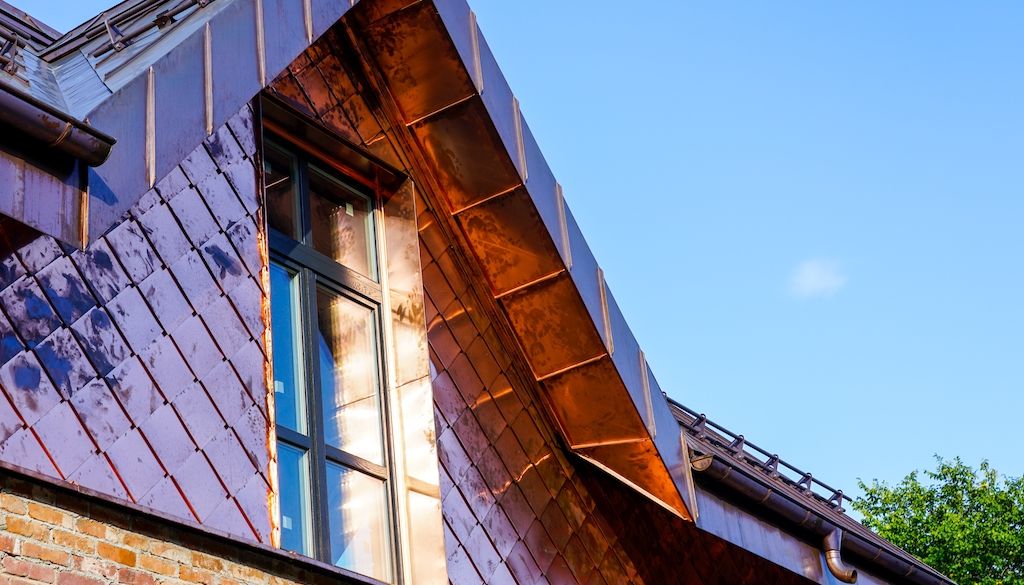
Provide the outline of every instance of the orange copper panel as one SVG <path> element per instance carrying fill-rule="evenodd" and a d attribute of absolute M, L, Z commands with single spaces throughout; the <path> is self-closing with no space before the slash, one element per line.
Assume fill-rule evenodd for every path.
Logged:
<path fill-rule="evenodd" d="M 455 48 L 449 40 L 443 24 L 431 3 L 424 2 L 385 17 L 368 28 L 366 37 L 367 43 L 405 118 L 404 122 L 410 123 L 475 94 L 475 89 Z"/>
<path fill-rule="evenodd" d="M 647 431 L 630 398 L 616 373 L 614 363 L 607 357 L 587 365 L 575 368 L 546 380 L 542 383 L 549 404 L 569 441 L 572 448 L 647 439 Z"/>
<path fill-rule="evenodd" d="M 458 214 L 457 218 L 490 283 L 494 294 L 498 295 L 553 273 L 562 268 L 561 258 L 527 191 L 520 188 L 508 194 L 487 200 Z"/>
<path fill-rule="evenodd" d="M 557 277 L 540 283 L 502 298 L 501 301 L 537 377 L 543 377 L 600 356 L 605 353 L 604 345 L 593 326 L 587 311 L 567 274 L 563 274 Z"/>
<path fill-rule="evenodd" d="M 692 519 L 678 491 L 675 483 L 662 462 L 654 445 L 650 440 L 646 441 L 596 446 L 575 451 L 594 464 L 638 489 L 651 499 L 685 519 Z"/>
<path fill-rule="evenodd" d="M 475 98 L 464 101 L 413 125 L 412 129 L 446 194 L 452 209 L 460 209 L 489 197 L 512 189 L 521 183 L 521 179 L 492 123 L 488 114 L 481 101 Z"/>

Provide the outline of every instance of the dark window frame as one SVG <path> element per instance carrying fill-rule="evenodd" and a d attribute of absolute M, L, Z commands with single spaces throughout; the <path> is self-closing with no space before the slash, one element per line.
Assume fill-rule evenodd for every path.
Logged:
<path fill-rule="evenodd" d="M 402 553 L 398 495 L 394 479 L 394 449 L 390 405 L 387 396 L 387 367 L 384 328 L 387 324 L 382 306 L 384 292 L 379 282 L 341 264 L 313 248 L 309 177 L 311 165 L 347 188 L 369 198 L 373 225 L 373 259 L 377 275 L 385 268 L 379 245 L 381 241 L 377 211 L 383 207 L 390 192 L 378 178 L 362 177 L 342 160 L 338 160 L 283 127 L 275 115 L 274 123 L 263 125 L 263 149 L 273 148 L 295 157 L 297 172 L 295 179 L 296 219 L 298 240 L 267 225 L 269 260 L 298 277 L 298 304 L 304 365 L 302 378 L 305 392 L 306 435 L 279 425 L 275 429 L 278 441 L 306 452 L 309 479 L 308 508 L 311 540 L 308 553 L 313 558 L 331 564 L 330 518 L 327 470 L 331 463 L 359 472 L 383 482 L 386 492 L 386 509 L 391 579 L 395 583 L 401 582 Z M 382 465 L 326 444 L 318 346 L 317 289 L 322 288 L 372 311 L 376 345 L 377 379 L 381 434 Z M 346 149 L 345 159 L 365 155 L 350 145 L 339 142 L 338 146 Z M 312 124 L 295 116 L 287 121 L 291 126 Z M 370 165 L 377 166 L 379 162 L 366 157 Z M 324 132 L 318 126 L 311 131 Z"/>

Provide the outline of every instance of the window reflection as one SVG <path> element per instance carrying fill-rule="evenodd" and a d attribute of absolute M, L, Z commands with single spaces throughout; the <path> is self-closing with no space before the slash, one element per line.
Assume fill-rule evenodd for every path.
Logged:
<path fill-rule="evenodd" d="M 296 176 L 296 162 L 293 156 L 271 145 L 265 149 L 264 166 L 264 174 L 267 214 L 269 226 L 293 238 L 298 238 L 297 229 L 297 209 L 295 192 Z"/>
<path fill-rule="evenodd" d="M 311 166 L 308 178 L 313 242 L 314 248 L 339 263 L 376 281 L 376 269 L 374 257 L 372 206 L 369 198 L 356 192 L 324 173 Z"/>
<path fill-rule="evenodd" d="M 271 321 L 274 386 L 277 424 L 305 434 L 305 398 L 302 361 L 298 277 L 277 264 L 271 264 L 270 269 L 271 293 Z"/>
<path fill-rule="evenodd" d="M 278 443 L 278 474 L 280 485 L 280 506 L 281 548 L 307 555 L 311 554 L 310 546 L 311 542 L 308 506 L 309 499 L 308 468 L 305 451 L 284 444 Z"/>
<path fill-rule="evenodd" d="M 320 337 L 318 345 L 325 439 L 327 444 L 378 464 L 383 464 L 382 436 L 378 393 L 379 379 L 374 311 L 319 287 L 317 294 L 317 307 Z"/>
<path fill-rule="evenodd" d="M 331 560 L 334 565 L 384 581 L 391 581 L 391 568 L 387 505 L 387 493 L 383 482 L 361 473 L 330 462 L 327 467 L 327 479 Z"/>

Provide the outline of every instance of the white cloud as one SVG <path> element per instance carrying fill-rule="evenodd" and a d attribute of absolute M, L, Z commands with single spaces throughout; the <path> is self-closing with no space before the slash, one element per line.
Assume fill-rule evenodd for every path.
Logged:
<path fill-rule="evenodd" d="M 792 296 L 803 299 L 826 297 L 832 296 L 844 288 L 848 281 L 848 277 L 843 272 L 838 262 L 834 260 L 818 258 L 806 260 L 799 263 L 792 272 L 789 283 L 789 291 Z"/>

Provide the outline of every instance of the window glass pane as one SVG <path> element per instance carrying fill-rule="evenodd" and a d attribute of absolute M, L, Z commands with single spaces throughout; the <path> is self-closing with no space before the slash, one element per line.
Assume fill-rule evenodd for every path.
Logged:
<path fill-rule="evenodd" d="M 310 167 L 309 186 L 313 244 L 314 248 L 343 265 L 363 275 L 375 280 L 374 242 L 371 199 L 357 193 L 314 167 Z"/>
<path fill-rule="evenodd" d="M 384 482 L 361 473 L 332 463 L 328 463 L 327 476 L 331 562 L 337 566 L 384 581 L 391 581 L 391 566 L 389 524 L 389 516 L 387 512 L 387 494 Z"/>
<path fill-rule="evenodd" d="M 379 464 L 383 464 L 381 422 L 378 392 L 379 383 L 377 337 L 373 311 L 346 298 L 318 287 L 317 306 L 319 326 L 318 351 L 324 420 L 325 442 L 339 449 Z"/>
<path fill-rule="evenodd" d="M 283 443 L 278 443 L 278 467 L 280 498 L 281 548 L 311 556 L 311 537 L 309 517 L 309 475 L 307 457 L 304 451 Z"/>
<path fill-rule="evenodd" d="M 271 293 L 271 317 L 273 368 L 276 422 L 280 425 L 301 433 L 306 433 L 305 400 L 299 305 L 299 288 L 298 277 L 277 264 L 271 264 L 270 269 Z"/>
<path fill-rule="evenodd" d="M 294 157 L 269 144 L 265 150 L 264 165 L 264 173 L 267 213 L 269 226 L 280 231 L 293 238 L 298 239 L 298 217 L 295 193 L 296 175 L 296 163 Z"/>

